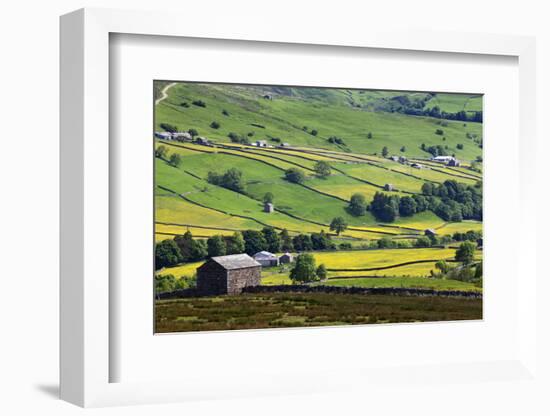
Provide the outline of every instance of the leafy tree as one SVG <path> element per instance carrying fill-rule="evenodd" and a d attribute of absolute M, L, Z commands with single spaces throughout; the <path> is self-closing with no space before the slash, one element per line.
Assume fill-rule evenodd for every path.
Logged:
<path fill-rule="evenodd" d="M 412 198 L 412 197 L 406 196 L 400 198 L 399 207 L 399 213 L 400 215 L 405 217 L 414 215 L 417 211 L 416 201 Z"/>
<path fill-rule="evenodd" d="M 206 103 L 204 101 L 200 100 L 194 100 L 192 103 L 193 105 L 204 108 L 205 106 L 206 108 Z"/>
<path fill-rule="evenodd" d="M 294 248 L 291 237 L 290 237 L 287 229 L 283 229 L 280 234 L 281 246 L 281 250 L 287 252 L 295 251 L 294 250 Z"/>
<path fill-rule="evenodd" d="M 318 131 L 316 129 L 312 129 L 311 131 L 311 135 L 316 136 L 318 135 Z"/>
<path fill-rule="evenodd" d="M 188 130 L 188 132 L 193 138 L 199 135 L 199 133 L 196 129 L 192 128 Z"/>
<path fill-rule="evenodd" d="M 435 267 L 442 273 L 445 274 L 449 271 L 450 267 L 449 266 L 445 260 L 440 260 L 435 263 Z"/>
<path fill-rule="evenodd" d="M 364 195 L 359 193 L 356 193 L 352 195 L 348 209 L 351 214 L 355 216 L 362 216 L 366 214 L 367 210 L 367 204 L 366 199 Z"/>
<path fill-rule="evenodd" d="M 403 145 L 400 149 L 401 152 L 406 152 L 406 147 L 404 146 Z"/>
<path fill-rule="evenodd" d="M 177 245 L 180 251 L 182 257 L 181 261 L 186 262 L 200 261 L 206 258 L 208 254 L 207 246 L 205 241 L 201 240 L 197 240 L 193 239 L 191 232 L 187 231 L 184 235 L 175 236 L 174 241 Z"/>
<path fill-rule="evenodd" d="M 464 147 L 464 145 L 460 143 L 459 142 L 456 146 L 457 149 L 462 150 Z"/>
<path fill-rule="evenodd" d="M 228 116 L 230 115 L 228 111 L 224 109 L 223 108 L 222 113 L 224 116 Z"/>
<path fill-rule="evenodd" d="M 335 231 L 337 235 L 338 235 L 346 229 L 348 225 L 343 217 L 334 217 L 330 224 L 330 229 L 331 231 Z"/>
<path fill-rule="evenodd" d="M 219 129 L 221 127 L 220 123 L 216 121 L 212 121 L 210 125 L 211 128 L 215 129 Z"/>
<path fill-rule="evenodd" d="M 172 266 L 181 262 L 182 260 L 182 256 L 177 244 L 174 240 L 164 240 L 156 244 L 155 249 L 155 267 L 157 270 L 166 267 Z"/>
<path fill-rule="evenodd" d="M 303 171 L 301 169 L 295 168 L 291 168 L 285 171 L 285 176 L 286 180 L 287 180 L 294 183 L 299 183 L 299 184 L 303 183 L 305 179 L 305 175 Z"/>
<path fill-rule="evenodd" d="M 373 137 L 372 132 L 368 132 L 367 137 L 368 139 L 372 139 Z"/>
<path fill-rule="evenodd" d="M 373 214 L 379 221 L 388 222 L 393 222 L 399 213 L 399 197 L 395 195 L 388 195 L 384 193 L 380 192 L 376 192 L 370 205 L 370 210 Z"/>
<path fill-rule="evenodd" d="M 267 250 L 268 246 L 266 241 L 262 232 L 254 230 L 247 230 L 242 233 L 244 239 L 245 245 L 245 252 L 250 255 L 254 255 L 256 253 L 260 251 Z"/>
<path fill-rule="evenodd" d="M 177 126 L 166 123 L 161 123 L 160 126 L 163 130 L 168 131 L 166 132 L 174 133 L 178 131 L 178 127 Z"/>
<path fill-rule="evenodd" d="M 386 146 L 384 146 L 382 150 L 382 155 L 383 157 L 387 157 L 389 153 L 388 147 Z"/>
<path fill-rule="evenodd" d="M 179 167 L 181 165 L 182 161 L 182 159 L 180 155 L 176 153 L 173 153 L 170 157 L 170 164 L 175 167 Z"/>
<path fill-rule="evenodd" d="M 267 244 L 267 250 L 271 252 L 276 253 L 281 251 L 281 241 L 279 236 L 276 231 L 273 227 L 265 227 L 262 229 L 262 233 Z"/>
<path fill-rule="evenodd" d="M 222 256 L 226 255 L 226 245 L 224 240 L 221 235 L 216 235 L 208 238 L 207 242 L 208 256 L 211 257 Z"/>
<path fill-rule="evenodd" d="M 319 161 L 315 163 L 314 168 L 314 169 L 318 176 L 322 178 L 325 178 L 331 175 L 331 168 L 330 164 L 325 161 Z"/>
<path fill-rule="evenodd" d="M 270 192 L 268 192 L 264 194 L 263 198 L 263 202 L 266 203 L 273 203 L 274 199 L 274 195 Z"/>
<path fill-rule="evenodd" d="M 483 276 L 483 262 L 481 262 L 477 264 L 475 268 L 474 278 L 479 279 L 481 279 Z"/>
<path fill-rule="evenodd" d="M 317 279 L 316 268 L 316 264 L 314 256 L 310 254 L 301 254 L 297 256 L 294 267 L 290 273 L 290 278 L 293 282 L 298 283 L 303 283 L 315 281 Z"/>
<path fill-rule="evenodd" d="M 322 229 L 320 233 L 312 233 L 310 237 L 312 245 L 313 250 L 322 250 L 331 249 L 335 247 L 330 238 L 330 236 L 325 233 Z"/>
<path fill-rule="evenodd" d="M 467 241 L 460 244 L 459 248 L 455 251 L 455 260 L 459 261 L 465 265 L 469 264 L 473 261 L 475 253 L 475 249 L 476 247 L 474 243 Z"/>
<path fill-rule="evenodd" d="M 159 145 L 155 150 L 155 157 L 162 159 L 165 159 L 168 153 L 168 150 L 166 146 L 162 145 Z"/>
<path fill-rule="evenodd" d="M 294 248 L 294 250 L 301 252 L 302 251 L 309 251 L 313 250 L 313 246 L 310 235 L 304 234 L 299 234 L 292 239 L 292 244 Z"/>
<path fill-rule="evenodd" d="M 230 255 L 231 254 L 239 254 L 245 252 L 245 242 L 242 233 L 237 231 L 232 236 L 228 236 L 225 238 L 226 248 L 226 254 Z"/>
<path fill-rule="evenodd" d="M 245 182 L 241 171 L 235 168 L 231 168 L 222 175 L 212 171 L 208 172 L 208 182 L 240 193 L 244 193 L 245 189 Z"/>
<path fill-rule="evenodd" d="M 324 264 L 320 264 L 317 268 L 316 273 L 318 279 L 321 280 L 325 280 L 327 277 L 327 270 L 325 265 Z"/>

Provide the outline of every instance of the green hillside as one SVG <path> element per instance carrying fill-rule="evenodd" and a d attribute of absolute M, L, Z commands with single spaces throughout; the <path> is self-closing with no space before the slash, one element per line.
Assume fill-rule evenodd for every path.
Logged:
<path fill-rule="evenodd" d="M 423 143 L 427 146 L 438 145 L 446 146 L 449 154 L 455 154 L 459 159 L 473 160 L 482 154 L 482 149 L 465 135 L 469 134 L 482 138 L 482 125 L 478 123 L 447 120 L 442 128 L 440 119 L 436 119 L 374 110 L 382 99 L 398 95 L 394 92 L 363 92 L 356 90 L 308 89 L 296 93 L 294 89 L 285 90 L 281 93 L 275 93 L 269 88 L 246 88 L 235 86 L 208 84 L 180 83 L 169 90 L 168 97 L 156 107 L 155 130 L 161 130 L 160 123 L 167 123 L 177 126 L 180 130 L 196 129 L 202 135 L 219 142 L 229 142 L 228 134 L 232 132 L 247 137 L 251 140 L 271 140 L 277 138 L 294 146 L 303 146 L 347 152 L 372 154 L 381 152 L 385 145 L 392 154 L 403 154 L 409 157 L 427 157 L 432 156 L 419 148 Z M 327 142 L 332 135 L 343 139 L 344 145 Z M 205 107 L 194 105 L 193 100 L 205 102 Z M 443 129 L 444 135 L 436 135 L 436 129 Z M 217 129 L 210 126 L 215 121 L 221 126 Z M 317 137 L 311 134 L 312 130 L 317 130 Z M 262 98 L 267 94 L 271 94 L 271 99 Z M 413 98 L 420 93 L 408 93 Z M 467 100 L 460 96 L 463 103 Z M 399 151 L 405 146 L 405 152 Z"/>

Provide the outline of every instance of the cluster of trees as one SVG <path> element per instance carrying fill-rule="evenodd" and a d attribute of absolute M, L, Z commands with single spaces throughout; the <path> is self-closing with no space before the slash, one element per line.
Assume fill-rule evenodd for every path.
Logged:
<path fill-rule="evenodd" d="M 456 241 L 466 241 L 477 242 L 481 237 L 482 239 L 482 233 L 483 232 L 479 231 L 470 230 L 464 233 L 457 232 L 452 235 L 453 240 Z"/>
<path fill-rule="evenodd" d="M 448 150 L 448 146 L 439 145 L 435 145 L 427 146 L 423 142 L 421 145 L 421 150 L 422 150 L 429 153 L 434 157 L 439 156 L 448 156 L 449 154 L 447 150 Z"/>
<path fill-rule="evenodd" d="M 475 186 L 462 184 L 454 180 L 446 180 L 443 184 L 438 184 L 427 182 L 422 186 L 422 194 L 427 197 L 429 204 L 429 209 L 446 221 L 461 221 L 464 219 L 482 220 L 483 201 L 482 188 L 481 182 L 477 182 Z"/>
<path fill-rule="evenodd" d="M 233 254 L 239 254 L 245 252 L 245 241 L 241 232 L 236 232 L 232 235 L 228 236 L 215 235 L 206 240 L 193 238 L 192 233 L 188 230 L 185 234 L 177 236 L 173 239 L 164 240 L 156 244 L 155 251 L 155 267 L 157 270 L 164 267 L 168 267 L 187 262 L 195 262 L 203 260 L 209 257 Z"/>
<path fill-rule="evenodd" d="M 178 130 L 177 126 L 167 123 L 161 123 L 160 126 L 162 129 L 170 133 L 174 133 L 179 131 Z"/>
<path fill-rule="evenodd" d="M 246 184 L 241 171 L 235 168 L 231 168 L 224 173 L 222 175 L 212 171 L 208 172 L 207 181 L 212 184 L 217 185 L 236 192 L 244 193 L 246 188 Z"/>
<path fill-rule="evenodd" d="M 380 192 L 376 193 L 368 208 L 379 221 L 386 222 L 392 222 L 399 217 L 407 217 L 428 210 L 433 212 L 444 220 L 459 222 L 465 219 L 482 220 L 482 204 L 483 206 L 481 183 L 472 186 L 459 183 L 454 180 L 448 180 L 441 184 L 426 182 L 422 187 L 422 195 L 403 196 L 391 195 Z M 366 211 L 364 198 L 357 194 L 352 196 L 348 210 L 353 215 L 364 215 Z"/>
<path fill-rule="evenodd" d="M 345 141 L 341 138 L 336 136 L 330 136 L 327 140 L 328 142 L 332 144 L 345 145 Z"/>
<path fill-rule="evenodd" d="M 250 144 L 250 141 L 247 136 L 240 135 L 236 133 L 232 132 L 231 131 L 228 135 L 229 139 L 234 143 L 246 144 Z"/>
<path fill-rule="evenodd" d="M 159 145 L 155 150 L 155 157 L 162 159 L 169 162 L 172 166 L 177 167 L 181 166 L 182 160 L 182 158 L 180 154 L 176 153 L 171 154 L 168 158 L 168 151 L 167 147 L 163 145 Z"/>
<path fill-rule="evenodd" d="M 435 265 L 437 272 L 432 272 L 432 277 L 437 278 L 442 278 L 473 283 L 481 287 L 483 276 L 483 262 L 476 263 L 474 262 L 475 250 L 475 245 L 468 241 L 461 244 L 455 253 L 455 260 L 461 264 L 456 267 L 452 267 L 444 260 L 438 261 Z"/>
<path fill-rule="evenodd" d="M 168 275 L 155 276 L 155 293 L 171 292 L 175 290 L 191 288 L 192 287 L 196 287 L 196 276 L 191 277 L 187 277 L 183 276 L 178 278 L 171 274 L 166 274 Z"/>
<path fill-rule="evenodd" d="M 407 217 L 419 212 L 423 212 L 429 208 L 428 201 L 421 195 L 416 195 L 400 197 L 396 195 L 390 195 L 380 192 L 376 192 L 370 205 L 369 209 L 372 213 L 379 221 L 388 222 L 393 222 L 399 216 Z"/>
<path fill-rule="evenodd" d="M 313 255 L 306 253 L 297 256 L 294 266 L 290 273 L 290 279 L 295 283 L 305 283 L 327 279 L 327 270 L 325 264 L 320 264 L 317 268 L 315 259 Z"/>
<path fill-rule="evenodd" d="M 427 94 L 424 96 L 419 96 L 411 97 L 407 95 L 391 97 L 391 98 L 382 100 L 377 106 L 377 109 L 389 112 L 396 112 L 416 116 L 420 116 L 437 118 L 451 120 L 475 122 L 481 123 L 483 119 L 481 111 L 469 112 L 464 111 L 450 112 L 441 111 L 440 107 L 436 106 L 429 109 L 425 107 L 426 103 L 436 95 L 434 94 Z"/>

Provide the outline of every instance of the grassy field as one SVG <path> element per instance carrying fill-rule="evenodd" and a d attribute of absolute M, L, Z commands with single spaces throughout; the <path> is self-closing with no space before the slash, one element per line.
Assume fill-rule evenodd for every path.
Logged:
<path fill-rule="evenodd" d="M 356 325 L 407 322 L 421 322 L 482 319 L 482 301 L 478 299 L 446 298 L 438 297 L 407 297 L 376 295 L 349 295 L 318 293 L 274 293 L 270 294 L 243 294 L 236 296 L 225 296 L 157 301 L 155 307 L 155 332 L 169 332 L 202 331 L 315 326 Z"/>
<path fill-rule="evenodd" d="M 442 111 L 455 113 L 459 111 L 482 111 L 482 95 L 465 95 L 453 94 L 437 93 L 434 97 L 427 102 L 426 107 L 431 109 L 437 105 Z"/>

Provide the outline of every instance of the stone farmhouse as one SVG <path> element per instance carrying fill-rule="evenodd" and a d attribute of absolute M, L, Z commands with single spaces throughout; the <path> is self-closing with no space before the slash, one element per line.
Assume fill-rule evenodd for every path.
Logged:
<path fill-rule="evenodd" d="M 243 287 L 254 286 L 258 286 L 261 281 L 261 264 L 246 254 L 236 254 L 226 256 L 212 257 L 197 269 L 197 289 L 200 294 L 204 295 L 241 294 Z"/>
<path fill-rule="evenodd" d="M 267 267 L 278 266 L 279 264 L 279 258 L 274 254 L 267 251 L 260 251 L 253 256 L 255 261 L 262 265 L 260 266 Z"/>

